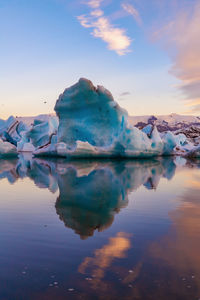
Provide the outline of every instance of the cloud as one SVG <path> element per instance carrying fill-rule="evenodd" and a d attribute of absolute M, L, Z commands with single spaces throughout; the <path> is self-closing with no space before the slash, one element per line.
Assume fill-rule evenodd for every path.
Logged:
<path fill-rule="evenodd" d="M 90 0 L 87 2 L 88 6 L 90 6 L 92 8 L 99 8 L 101 4 L 103 1 L 104 0 Z"/>
<path fill-rule="evenodd" d="M 162 41 L 165 47 L 169 53 L 172 59 L 172 66 L 169 72 L 182 82 L 177 88 L 182 92 L 186 104 L 191 106 L 191 112 L 200 111 L 199 107 L 200 101 L 200 31 L 200 5 L 199 1 L 193 1 L 190 6 L 185 8 L 178 12 L 173 21 L 172 20 L 159 31 L 154 35 Z"/>
<path fill-rule="evenodd" d="M 81 25 L 86 28 L 91 28 L 93 29 L 91 33 L 95 38 L 99 38 L 106 42 L 108 46 L 108 49 L 111 50 L 115 51 L 119 56 L 124 55 L 129 52 L 130 52 L 129 46 L 131 45 L 131 41 L 130 37 L 128 37 L 125 30 L 121 28 L 119 28 L 115 26 L 110 22 L 109 18 L 105 16 L 104 11 L 100 9 L 100 4 L 104 1 L 100 0 L 91 0 L 86 3 L 92 8 L 92 11 L 88 14 L 81 15 L 77 17 Z"/>
<path fill-rule="evenodd" d="M 120 94 L 121 97 L 130 95 L 131 93 L 127 91 L 128 92 L 124 92 Z"/>
<path fill-rule="evenodd" d="M 91 16 L 99 18 L 98 17 L 104 16 L 102 15 L 104 14 L 102 10 L 98 9 L 99 10 L 95 10 L 90 13 Z"/>
<path fill-rule="evenodd" d="M 136 22 L 140 25 L 142 24 L 142 21 L 140 15 L 138 11 L 132 4 L 125 2 L 121 4 L 122 7 L 124 11 L 125 11 L 129 14 L 132 15 Z"/>
<path fill-rule="evenodd" d="M 109 269 L 113 261 L 117 259 L 125 258 L 126 256 L 126 252 L 130 249 L 131 245 L 130 240 L 130 235 L 126 233 L 122 232 L 118 232 L 116 236 L 114 237 L 109 238 L 109 242 L 101 248 L 100 249 L 96 249 L 94 253 L 94 257 L 86 257 L 83 262 L 79 265 L 78 271 L 83 274 L 90 272 L 93 279 L 91 283 L 94 289 L 101 287 L 105 290 L 105 285 L 103 280 L 105 276 L 107 269 Z"/>
<path fill-rule="evenodd" d="M 196 104 L 198 105 L 193 105 L 188 109 L 190 110 L 186 110 L 185 113 L 195 113 L 200 111 L 200 104 Z"/>

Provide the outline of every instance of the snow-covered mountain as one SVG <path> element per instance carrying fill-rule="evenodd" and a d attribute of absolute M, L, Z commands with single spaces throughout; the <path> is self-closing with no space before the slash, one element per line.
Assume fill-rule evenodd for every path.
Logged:
<path fill-rule="evenodd" d="M 34 120 L 47 121 L 51 118 L 54 117 L 56 117 L 56 114 L 54 113 L 50 114 L 42 114 L 35 116 L 16 117 L 16 119 L 18 122 L 22 122 L 29 126 L 34 123 Z"/>
<path fill-rule="evenodd" d="M 172 131 L 176 134 L 180 133 L 184 133 L 187 137 L 191 138 L 195 138 L 200 136 L 200 116 L 182 115 L 173 113 L 169 115 L 156 115 L 134 116 L 128 116 L 128 122 L 132 125 L 142 130 L 148 124 L 156 125 L 159 132 Z M 34 120 L 37 119 L 43 121 L 47 121 L 53 117 L 56 118 L 55 112 L 51 114 L 45 114 L 32 117 L 15 117 L 19 122 L 21 121 L 25 123 L 25 124 L 29 126 L 34 123 Z"/>
<path fill-rule="evenodd" d="M 158 115 L 144 116 L 129 116 L 129 123 L 141 129 L 144 127 L 148 124 L 152 124 L 157 126 L 159 132 L 168 131 L 177 131 L 177 130 L 181 131 L 185 131 L 187 129 L 185 128 L 190 128 L 193 126 L 194 128 L 199 127 L 200 127 L 200 117 L 196 116 L 183 115 L 179 115 L 174 113 L 169 115 L 164 115 L 156 116 Z"/>
<path fill-rule="evenodd" d="M 200 116 L 182 115 L 171 113 L 173 114 L 165 115 L 154 115 L 134 116 L 130 116 L 129 115 L 128 120 L 130 124 L 137 127 L 141 129 L 147 125 L 150 124 L 156 125 L 160 133 L 161 132 L 170 130 L 171 131 L 175 131 L 183 129 L 185 129 L 192 126 L 197 127 L 195 126 L 200 127 Z M 55 113 L 51 113 L 53 114 L 46 114 L 30 117 L 32 116 L 26 117 L 16 117 L 17 120 L 25 123 L 29 125 L 34 122 L 35 118 L 36 119 L 43 121 L 47 121 L 52 117 L 56 117 Z"/>

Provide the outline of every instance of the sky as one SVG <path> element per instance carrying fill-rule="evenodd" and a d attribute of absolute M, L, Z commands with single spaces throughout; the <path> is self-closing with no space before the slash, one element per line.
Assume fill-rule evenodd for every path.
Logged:
<path fill-rule="evenodd" d="M 11 115 L 18 116 L 30 116 L 53 112 L 55 103 L 59 95 L 68 87 L 77 82 L 80 77 L 88 78 L 96 85 L 102 85 L 112 92 L 114 99 L 132 115 L 158 115 L 174 113 L 200 115 L 200 0 L 33 0 L 0 0 L 0 118 L 4 119 Z"/>

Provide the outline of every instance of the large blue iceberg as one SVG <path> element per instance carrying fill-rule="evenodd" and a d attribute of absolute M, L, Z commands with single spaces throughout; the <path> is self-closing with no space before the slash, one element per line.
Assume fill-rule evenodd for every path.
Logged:
<path fill-rule="evenodd" d="M 171 134 L 165 135 L 162 139 L 156 128 L 153 127 L 150 135 L 129 124 L 128 123 L 128 113 L 115 102 L 111 93 L 102 86 L 95 87 L 90 80 L 81 78 L 78 83 L 65 90 L 59 97 L 55 106 L 55 110 L 59 120 L 58 134 L 52 139 L 50 144 L 39 148 L 33 153 L 37 156 L 43 156 L 82 157 L 149 157 L 161 155 L 168 155 L 172 154 L 176 143 L 175 139 Z"/>

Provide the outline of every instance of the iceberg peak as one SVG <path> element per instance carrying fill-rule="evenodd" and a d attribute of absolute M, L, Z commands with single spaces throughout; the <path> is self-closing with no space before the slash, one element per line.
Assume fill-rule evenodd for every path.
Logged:
<path fill-rule="evenodd" d="M 58 138 L 58 142 L 63 142 L 72 146 L 76 144 L 77 141 L 87 142 L 93 146 L 101 147 L 111 145 L 116 137 L 120 134 L 122 122 L 127 121 L 128 113 L 115 102 L 111 93 L 102 86 L 95 87 L 90 80 L 82 78 L 76 84 L 66 89 L 59 97 L 54 108 L 59 119 Z"/>

